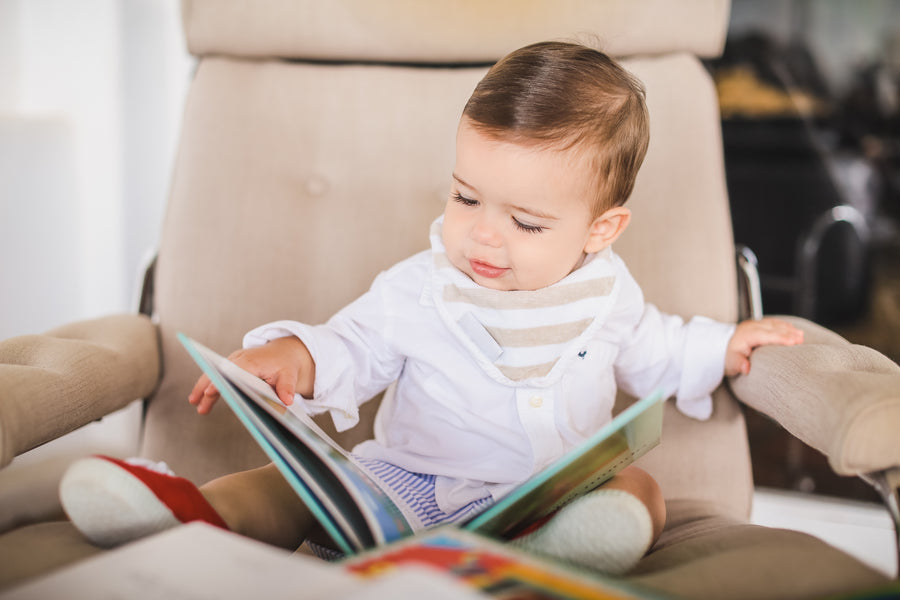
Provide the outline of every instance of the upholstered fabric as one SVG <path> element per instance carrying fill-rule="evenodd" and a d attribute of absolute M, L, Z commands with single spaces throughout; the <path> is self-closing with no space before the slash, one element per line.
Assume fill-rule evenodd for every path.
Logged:
<path fill-rule="evenodd" d="M 805 533 L 759 526 L 723 515 L 716 505 L 696 500 L 667 501 L 667 524 L 662 536 L 648 554 L 628 576 L 630 582 L 648 587 L 676 597 L 695 599 L 766 600 L 817 600 L 884 585 L 885 578 L 859 561 L 851 560 L 842 552 Z"/>
<path fill-rule="evenodd" d="M 10 588 L 24 581 L 102 552 L 101 548 L 91 545 L 81 533 L 68 521 L 49 521 L 42 523 L 28 526 L 0 535 L 0 591 Z"/>
<path fill-rule="evenodd" d="M 711 420 L 702 422 L 684 416 L 669 402 L 665 408 L 662 443 L 638 461 L 638 465 L 653 475 L 667 500 L 698 500 L 717 507 L 719 513 L 738 519 L 748 519 L 750 514 L 753 485 L 746 430 L 743 413 L 726 388 L 720 387 L 713 396 L 715 407 Z"/>
<path fill-rule="evenodd" d="M 326 2 L 298 2 L 294 0 L 267 0 L 267 10 L 260 10 L 255 0 L 190 0 L 183 2 L 183 17 L 188 45 L 193 54 L 338 60 L 425 63 L 490 63 L 518 47 L 537 40 L 581 38 L 586 41 L 597 40 L 608 53 L 619 56 L 683 51 L 706 57 L 718 55 L 723 46 L 730 7 L 728 0 L 697 0 L 673 2 L 669 0 L 490 0 L 431 0 L 424 2 L 413 0 L 334 0 Z"/>
<path fill-rule="evenodd" d="M 841 475 L 857 475 L 886 469 L 900 465 L 900 445 L 897 441 L 897 433 L 900 429 L 900 366 L 872 349 L 850 343 L 822 327 L 797 319 L 792 320 L 805 331 L 805 343 L 792 351 L 777 347 L 761 348 L 755 353 L 750 374 L 733 379 L 731 385 L 742 401 L 773 418 L 798 438 L 826 455 L 832 468 Z"/>
<path fill-rule="evenodd" d="M 647 103 L 651 118 L 651 132 L 648 152 L 627 205 L 633 212 L 631 223 L 614 246 L 644 290 L 646 298 L 664 311 L 688 317 L 698 314 L 726 322 L 733 322 L 737 317 L 737 294 L 732 232 L 725 180 L 717 97 L 710 78 L 698 60 L 686 53 L 626 60 L 624 64 L 646 84 Z"/>
<path fill-rule="evenodd" d="M 16 337 L 0 342 L 0 466 L 8 464 L 13 457 L 105 415 L 153 392 L 159 379 L 160 366 L 155 327 L 145 316 L 119 315 L 64 326 L 42 335 Z"/>

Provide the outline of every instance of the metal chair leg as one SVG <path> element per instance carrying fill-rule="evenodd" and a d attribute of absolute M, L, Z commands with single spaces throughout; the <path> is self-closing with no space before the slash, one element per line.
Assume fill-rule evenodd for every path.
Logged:
<path fill-rule="evenodd" d="M 736 258 L 738 270 L 738 287 L 740 296 L 739 303 L 739 314 L 740 320 L 752 319 L 757 320 L 763 317 L 762 298 L 757 258 L 750 248 L 744 245 L 736 245 Z"/>
<path fill-rule="evenodd" d="M 859 476 L 874 488 L 881 497 L 893 521 L 897 551 L 898 578 L 900 576 L 900 466 L 886 470 Z"/>

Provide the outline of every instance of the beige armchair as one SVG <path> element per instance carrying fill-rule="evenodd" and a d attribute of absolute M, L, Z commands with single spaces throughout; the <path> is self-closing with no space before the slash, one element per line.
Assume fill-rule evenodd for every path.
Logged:
<path fill-rule="evenodd" d="M 199 61 L 185 109 L 182 135 L 165 222 L 143 305 L 146 315 L 118 315 L 0 342 L 0 464 L 143 397 L 140 454 L 169 463 L 178 473 L 200 483 L 225 473 L 260 465 L 266 460 L 230 412 L 221 407 L 204 419 L 185 400 L 198 371 L 174 338 L 179 330 L 224 354 L 238 347 L 245 330 L 279 317 L 319 323 L 365 290 L 379 271 L 426 246 L 428 224 L 442 209 L 452 168 L 455 125 L 466 97 L 491 62 L 518 46 L 544 39 L 575 38 L 598 43 L 646 82 L 651 119 L 652 141 L 632 199 L 633 225 L 617 245 L 649 299 L 668 312 L 735 321 L 739 302 L 715 90 L 698 57 L 715 56 L 723 47 L 729 8 L 727 1 L 605 0 L 475 0 L 423 2 L 187 0 L 183 10 L 187 43 Z M 812 323 L 797 320 L 808 336 L 803 347 L 765 347 L 754 354 L 752 374 L 731 380 L 716 392 L 713 419 L 698 423 L 667 407 L 663 444 L 641 461 L 664 488 L 669 518 L 663 537 L 627 578 L 675 596 L 695 598 L 815 598 L 884 584 L 886 577 L 813 536 L 747 524 L 753 487 L 741 402 L 774 417 L 800 439 L 825 453 L 839 474 L 890 475 L 900 463 L 900 368 L 877 352 L 851 344 Z M 10 529 L 0 536 L 0 589 L 97 552 L 60 516 L 51 485 L 28 487 L 41 476 L 39 465 L 0 490 L 0 511 Z M 347 446 L 369 434 L 362 425 L 341 439 Z M 375 402 L 364 417 L 371 424 Z"/>

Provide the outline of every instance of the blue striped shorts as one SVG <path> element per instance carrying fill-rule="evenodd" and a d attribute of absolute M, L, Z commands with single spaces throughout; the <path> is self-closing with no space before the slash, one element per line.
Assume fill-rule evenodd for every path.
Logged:
<path fill-rule="evenodd" d="M 441 510 L 436 502 L 435 486 L 436 476 L 410 472 L 392 464 L 376 459 L 365 458 L 354 455 L 355 460 L 373 477 L 395 492 L 396 496 L 406 504 L 400 510 L 406 515 L 413 515 L 420 521 L 409 523 L 416 530 L 425 529 L 436 525 L 461 521 L 482 511 L 495 501 L 489 496 L 472 502 L 449 514 Z M 340 559 L 344 556 L 341 552 L 308 540 L 307 544 L 314 555 L 320 558 L 331 561 Z"/>
<path fill-rule="evenodd" d="M 364 458 L 354 455 L 359 464 L 365 468 L 371 476 L 383 483 L 397 495 L 406 505 L 400 509 L 406 514 L 413 513 L 420 523 L 411 523 L 414 529 L 425 529 L 441 524 L 459 522 L 480 512 L 495 501 L 489 496 L 471 502 L 449 514 L 441 510 L 436 501 L 435 488 L 436 476 L 410 472 L 398 466 L 376 459 Z"/>

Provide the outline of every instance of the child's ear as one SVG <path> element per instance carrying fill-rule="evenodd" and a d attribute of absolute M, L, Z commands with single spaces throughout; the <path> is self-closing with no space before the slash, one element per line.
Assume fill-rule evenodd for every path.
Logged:
<path fill-rule="evenodd" d="M 610 208 L 592 222 L 589 231 L 589 236 L 584 249 L 585 253 L 596 253 L 611 245 L 627 227 L 631 217 L 631 210 L 622 206 Z"/>

